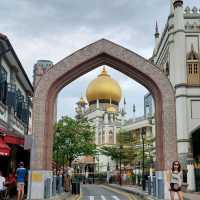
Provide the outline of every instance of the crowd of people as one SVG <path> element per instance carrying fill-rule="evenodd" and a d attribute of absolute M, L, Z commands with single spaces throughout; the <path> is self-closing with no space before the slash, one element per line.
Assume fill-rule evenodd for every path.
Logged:
<path fill-rule="evenodd" d="M 9 173 L 8 177 L 3 177 L 2 173 L 0 170 L 0 199 L 4 199 L 1 196 L 3 196 L 5 191 L 8 195 L 10 197 L 6 199 L 12 199 L 13 196 L 17 196 L 17 200 L 22 200 L 24 196 L 24 190 L 25 182 L 27 174 L 27 170 L 24 167 L 24 163 L 20 161 L 18 169 L 17 168 L 15 173 Z M 170 191 L 171 200 L 174 200 L 175 193 L 177 193 L 179 200 L 183 200 L 183 195 L 181 191 L 181 187 L 183 179 L 182 174 L 181 166 L 179 162 L 180 161 L 174 161 L 172 165 L 169 182 L 170 183 L 170 187 L 169 191 Z M 64 192 L 69 192 L 70 190 L 71 180 L 72 182 L 73 169 L 71 168 L 63 169 L 65 168 L 61 168 L 59 169 L 53 169 L 53 175 L 56 180 L 56 189 L 63 188 Z"/>
<path fill-rule="evenodd" d="M 58 193 L 60 191 L 58 191 L 61 186 L 63 188 L 65 192 L 69 192 L 70 191 L 71 181 L 72 181 L 73 169 L 68 167 L 69 168 L 57 168 L 59 169 L 54 168 L 53 171 L 53 176 L 56 177 L 56 189 Z M 61 183 L 60 181 L 61 179 Z"/>
<path fill-rule="evenodd" d="M 0 170 L 0 199 L 5 199 L 3 198 L 11 199 L 16 196 L 17 198 L 17 200 L 22 200 L 24 197 L 24 189 L 27 172 L 27 171 L 24 167 L 24 163 L 20 161 L 19 166 L 16 170 L 16 172 L 10 172 L 8 176 L 6 177 L 5 178 Z"/>

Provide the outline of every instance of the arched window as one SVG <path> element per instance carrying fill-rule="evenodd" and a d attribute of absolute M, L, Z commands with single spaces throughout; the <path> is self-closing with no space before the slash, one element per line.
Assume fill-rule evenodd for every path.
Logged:
<path fill-rule="evenodd" d="M 196 85 L 200 84 L 200 74 L 199 63 L 199 59 L 198 55 L 194 50 L 193 44 L 192 46 L 191 44 L 191 49 L 190 53 L 187 54 L 187 81 L 189 85 Z"/>
<path fill-rule="evenodd" d="M 169 76 L 170 73 L 169 64 L 167 61 L 165 71 L 166 76 Z"/>
<path fill-rule="evenodd" d="M 105 144 L 105 131 L 103 131 L 102 134 L 102 144 Z"/>
<path fill-rule="evenodd" d="M 114 144 L 114 138 L 113 133 L 110 129 L 109 134 L 109 144 Z"/>

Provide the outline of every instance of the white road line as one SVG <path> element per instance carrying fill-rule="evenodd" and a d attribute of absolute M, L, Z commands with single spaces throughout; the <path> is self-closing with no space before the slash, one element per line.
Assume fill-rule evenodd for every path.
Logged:
<path fill-rule="evenodd" d="M 116 200 L 121 200 L 116 196 L 111 196 Z"/>
<path fill-rule="evenodd" d="M 94 200 L 94 196 L 90 196 L 90 200 Z"/>
<path fill-rule="evenodd" d="M 101 195 L 101 199 L 103 200 L 106 200 L 105 196 Z"/>

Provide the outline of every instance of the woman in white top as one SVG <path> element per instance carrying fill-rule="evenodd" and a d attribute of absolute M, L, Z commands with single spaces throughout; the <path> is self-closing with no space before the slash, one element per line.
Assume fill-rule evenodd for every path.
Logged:
<path fill-rule="evenodd" d="M 181 170 L 181 166 L 179 161 L 174 161 L 172 164 L 172 168 L 170 180 L 170 192 L 171 200 L 174 200 L 175 193 L 177 193 L 179 198 L 179 200 L 183 200 L 183 195 L 181 191 L 181 188 L 183 179 L 183 175 Z"/>

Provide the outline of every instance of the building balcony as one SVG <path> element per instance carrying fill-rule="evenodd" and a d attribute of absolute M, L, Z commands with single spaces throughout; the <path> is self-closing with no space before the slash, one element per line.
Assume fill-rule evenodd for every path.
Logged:
<path fill-rule="evenodd" d="M 13 113 L 12 112 L 10 119 L 11 119 L 10 126 L 18 132 L 23 135 L 25 135 L 27 131 L 27 129 L 26 124 L 25 124 Z"/>

